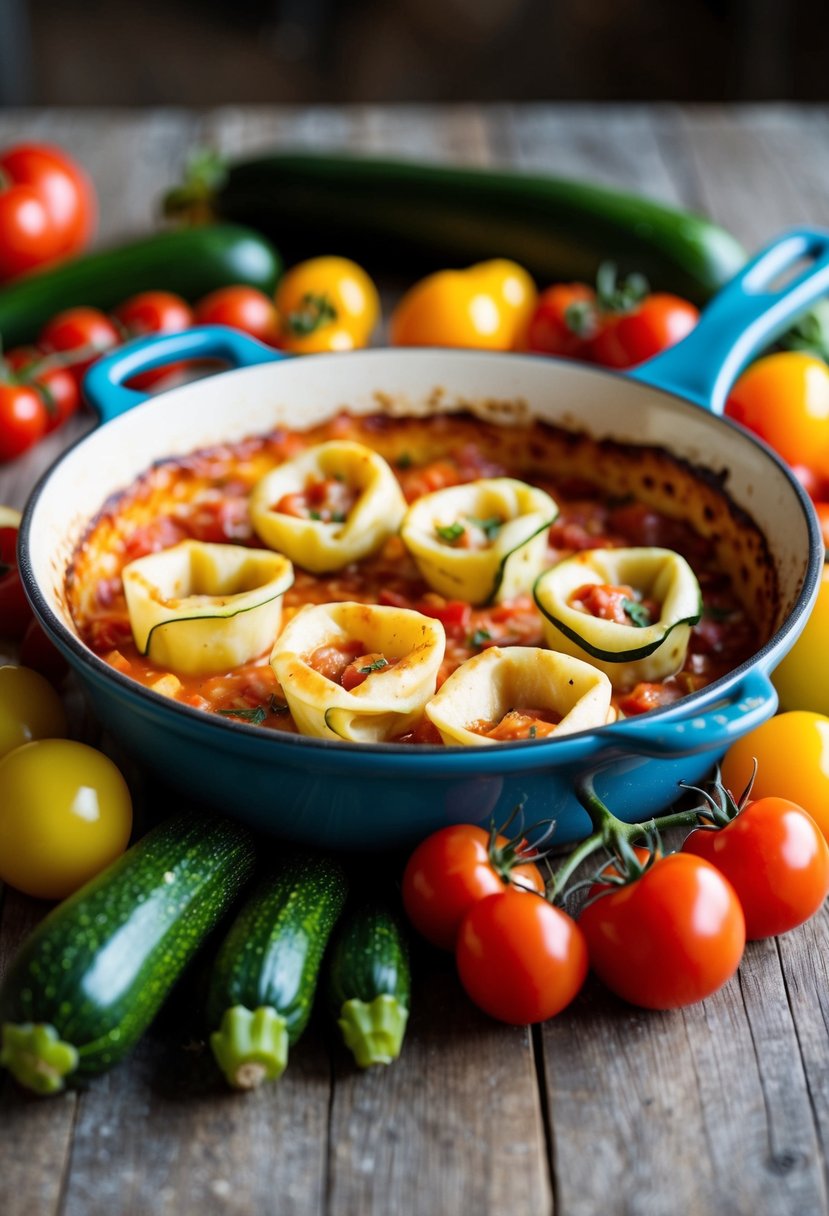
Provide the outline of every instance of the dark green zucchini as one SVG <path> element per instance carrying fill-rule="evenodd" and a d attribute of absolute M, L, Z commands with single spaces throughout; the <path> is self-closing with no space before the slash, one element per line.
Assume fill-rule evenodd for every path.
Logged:
<path fill-rule="evenodd" d="M 58 312 L 82 304 L 109 310 L 139 291 L 156 290 L 172 291 L 193 302 L 219 287 L 241 283 L 272 293 L 283 265 L 277 252 L 262 236 L 245 228 L 230 224 L 161 232 L 129 243 L 92 253 L 22 278 L 0 290 L 0 337 L 5 348 L 34 340 L 46 322 Z"/>
<path fill-rule="evenodd" d="M 564 278 L 593 282 L 601 262 L 614 261 L 622 273 L 643 272 L 653 289 L 670 290 L 702 304 L 734 275 L 746 260 L 743 249 L 729 233 L 704 219 L 651 200 L 596 185 L 547 176 L 496 170 L 448 167 L 382 159 L 366 159 L 337 155 L 280 153 L 226 165 L 195 160 L 188 180 L 166 197 L 167 213 L 203 218 L 206 210 L 219 219 L 247 224 L 270 236 L 292 258 L 330 252 L 357 257 L 371 270 L 399 270 L 420 275 L 433 268 L 462 265 L 493 257 L 510 257 L 526 267 L 543 286 Z"/>
<path fill-rule="evenodd" d="M 388 1064 L 400 1054 L 410 1007 L 410 972 L 407 946 L 400 924 L 387 908 L 373 903 L 361 907 L 346 919 L 337 934 L 328 963 L 328 999 L 345 1041 L 360 1068 L 380 1063 Z"/>
<path fill-rule="evenodd" d="M 253 841 L 245 829 L 231 821 L 193 813 L 171 819 L 145 836 L 109 868 L 52 911 L 28 939 L 13 962 L 0 991 L 0 1022 L 2 1026 L 1 1061 L 25 1087 L 43 1095 L 60 1091 L 68 1075 L 79 1078 L 101 1073 L 121 1060 L 148 1027 L 174 983 L 206 937 L 232 905 L 255 865 Z"/>
<path fill-rule="evenodd" d="M 298 853 L 287 856 L 276 872 L 261 881 L 238 915 L 221 946 L 210 977 L 206 1013 L 212 1051 L 230 1086 L 245 1090 L 280 1076 L 287 1064 L 288 1048 L 296 1043 L 306 1026 L 310 1015 L 324 950 L 345 901 L 348 883 L 338 862 L 324 855 Z"/>

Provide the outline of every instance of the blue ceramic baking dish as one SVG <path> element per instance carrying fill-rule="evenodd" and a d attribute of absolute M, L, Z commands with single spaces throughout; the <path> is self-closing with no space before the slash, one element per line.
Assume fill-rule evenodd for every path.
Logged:
<path fill-rule="evenodd" d="M 100 361 L 87 376 L 86 393 L 105 423 L 64 454 L 31 494 L 20 532 L 20 561 L 25 587 L 40 622 L 75 670 L 101 720 L 143 764 L 173 788 L 268 832 L 314 845 L 355 849 L 408 845 L 448 822 L 502 820 L 521 802 L 526 823 L 555 818 L 557 842 L 584 836 L 590 824 L 571 792 L 576 778 L 591 771 L 598 795 L 629 821 L 649 816 L 676 798 L 678 780 L 700 781 L 732 740 L 773 714 L 777 701 L 768 674 L 790 648 L 808 618 L 818 585 L 823 550 L 815 516 L 799 484 L 773 452 L 720 415 L 729 385 L 743 365 L 815 299 L 829 291 L 829 234 L 798 230 L 765 249 L 706 309 L 697 328 L 684 342 L 627 376 L 544 357 L 443 350 L 378 350 L 290 359 L 228 330 L 206 328 L 132 343 Z M 109 667 L 79 640 L 66 605 L 63 583 L 72 553 L 101 506 L 156 460 L 285 425 L 313 425 L 345 406 L 357 412 L 471 409 L 489 417 L 494 401 L 500 413 L 509 401 L 527 415 L 626 444 L 656 445 L 725 482 L 731 500 L 752 516 L 767 540 L 781 593 L 774 635 L 750 661 L 709 687 L 657 712 L 559 739 L 475 748 L 360 745 L 279 734 L 197 711 L 150 691 Z M 222 359 L 236 369 L 147 399 L 124 386 L 137 373 L 172 362 L 203 357 Z M 781 289 L 773 285 L 787 272 L 794 277 Z"/>

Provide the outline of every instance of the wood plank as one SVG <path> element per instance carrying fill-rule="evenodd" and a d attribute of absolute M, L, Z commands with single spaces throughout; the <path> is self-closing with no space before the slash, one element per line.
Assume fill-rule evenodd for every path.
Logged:
<path fill-rule="evenodd" d="M 324 1206 L 327 1130 L 331 1080 L 327 1056 L 312 1032 L 292 1053 L 288 1068 L 279 1082 L 247 1095 L 230 1093 L 218 1078 L 206 1051 L 187 1050 L 166 1017 L 126 1063 L 98 1080 L 79 1099 L 70 1172 L 63 1197 L 62 1216 L 188 1216 L 192 1213 L 241 1216 L 278 1211 L 281 1216 L 318 1216 Z"/>
<path fill-rule="evenodd" d="M 12 1081 L 7 1073 L 0 1075 L 0 1126 L 3 1130 L 0 1152 L 0 1211 L 5 1216 L 50 1216 L 57 1212 L 68 1167 L 77 1101 L 76 1095 L 71 1091 L 46 1100 L 24 1094 Z M 5 889 L 0 914 L 0 981 L 19 946 L 47 909 L 46 905 Z"/>
<path fill-rule="evenodd" d="M 429 962 L 428 973 L 417 977 L 411 1020 L 401 1058 L 388 1068 L 358 1072 L 345 1049 L 338 1046 L 330 1132 L 329 1209 L 331 1216 L 382 1216 L 395 1211 L 411 1216 L 455 1216 L 460 1213 L 516 1212 L 526 1216 L 547 1214 L 551 1201 L 544 1134 L 530 1032 L 525 1028 L 501 1027 L 476 1011 L 461 990 L 450 963 Z"/>

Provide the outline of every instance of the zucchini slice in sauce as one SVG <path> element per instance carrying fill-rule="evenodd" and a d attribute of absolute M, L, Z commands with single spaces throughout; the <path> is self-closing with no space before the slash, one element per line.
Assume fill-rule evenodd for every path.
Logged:
<path fill-rule="evenodd" d="M 451 487 L 423 496 L 409 508 L 400 532 L 423 577 L 435 591 L 451 599 L 461 599 L 473 604 L 507 600 L 531 588 L 544 563 L 548 529 L 558 514 L 558 505 L 543 491 L 512 478 L 492 478 Z"/>
<path fill-rule="evenodd" d="M 388 740 L 404 733 L 417 719 L 434 691 L 445 648 L 445 632 L 440 622 L 412 610 L 350 602 L 306 606 L 295 615 L 278 638 L 271 655 L 271 665 L 300 733 L 316 737 L 375 742 Z M 353 656 L 358 662 L 355 685 L 349 690 L 320 668 L 339 653 Z"/>
<path fill-rule="evenodd" d="M 385 906 L 370 902 L 348 915 L 337 932 L 328 962 L 328 1001 L 346 1045 L 351 1051 L 358 1066 L 363 1068 L 376 1064 L 388 1064 L 400 1054 L 407 1024 L 411 998 L 411 980 L 407 945 L 400 923 Z"/>
<path fill-rule="evenodd" d="M 426 715 L 438 729 L 445 744 L 479 746 L 520 739 L 540 739 L 604 725 L 616 717 L 610 704 L 612 689 L 608 678 L 589 663 L 549 650 L 520 646 L 503 648 L 491 647 L 464 663 L 453 672 L 425 708 Z"/>
<path fill-rule="evenodd" d="M 248 504 L 254 529 L 267 546 L 285 554 L 302 568 L 318 574 L 334 571 L 377 551 L 398 529 L 407 506 L 398 482 L 386 460 L 359 442 L 333 440 L 310 448 L 296 459 L 287 461 L 257 482 Z"/>
<path fill-rule="evenodd" d="M 138 650 L 160 666 L 186 675 L 206 675 L 227 670 L 255 658 L 271 646 L 281 624 L 282 596 L 293 582 L 293 567 L 283 555 L 227 544 L 214 544 L 190 540 L 125 565 L 122 576 L 132 632 Z"/>
<path fill-rule="evenodd" d="M 545 571 L 538 579 L 533 590 L 536 603 L 544 618 L 545 639 L 550 647 L 587 660 L 606 673 L 616 689 L 627 690 L 640 681 L 660 681 L 676 673 L 684 664 L 692 625 L 700 619 L 702 608 L 700 585 L 686 560 L 671 550 L 653 547 L 586 550 Z M 591 604 L 599 611 L 608 615 L 594 614 Z"/>
<path fill-rule="evenodd" d="M 207 1002 L 207 1017 L 212 1051 L 229 1084 L 236 1089 L 253 1089 L 264 1081 L 278 1078 L 286 1067 L 289 1047 L 295 1045 L 308 1023 L 326 943 L 345 902 L 348 885 L 340 864 L 327 856 L 302 853 L 288 856 L 273 874 L 263 879 L 243 906 L 220 947 L 210 978 Z"/>

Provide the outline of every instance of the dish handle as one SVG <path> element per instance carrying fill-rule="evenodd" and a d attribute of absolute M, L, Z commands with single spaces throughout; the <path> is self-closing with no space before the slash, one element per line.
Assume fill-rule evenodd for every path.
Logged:
<path fill-rule="evenodd" d="M 202 326 L 175 333 L 155 335 L 130 342 L 98 360 L 89 370 L 83 381 L 83 393 L 103 424 L 148 400 L 148 394 L 125 386 L 126 382 L 144 372 L 183 361 L 217 360 L 238 368 L 278 361 L 286 356 L 242 332 L 223 326 Z"/>
<path fill-rule="evenodd" d="M 628 718 L 608 728 L 608 739 L 612 738 L 616 748 L 652 757 L 679 757 L 703 751 L 724 751 L 738 738 L 771 717 L 777 706 L 777 694 L 768 676 L 761 671 L 753 670 L 728 694 L 692 716 L 687 715 L 661 723 L 657 734 L 656 724 L 649 714 Z"/>
<path fill-rule="evenodd" d="M 829 292 L 829 232 L 816 229 L 797 229 L 782 235 L 753 258 L 706 306 L 695 329 L 684 340 L 627 373 L 632 379 L 685 397 L 717 414 L 722 414 L 730 387 L 748 361 L 781 333 L 814 302 Z M 788 273 L 789 279 L 778 287 L 774 283 Z M 808 259 L 809 265 L 800 267 Z"/>

